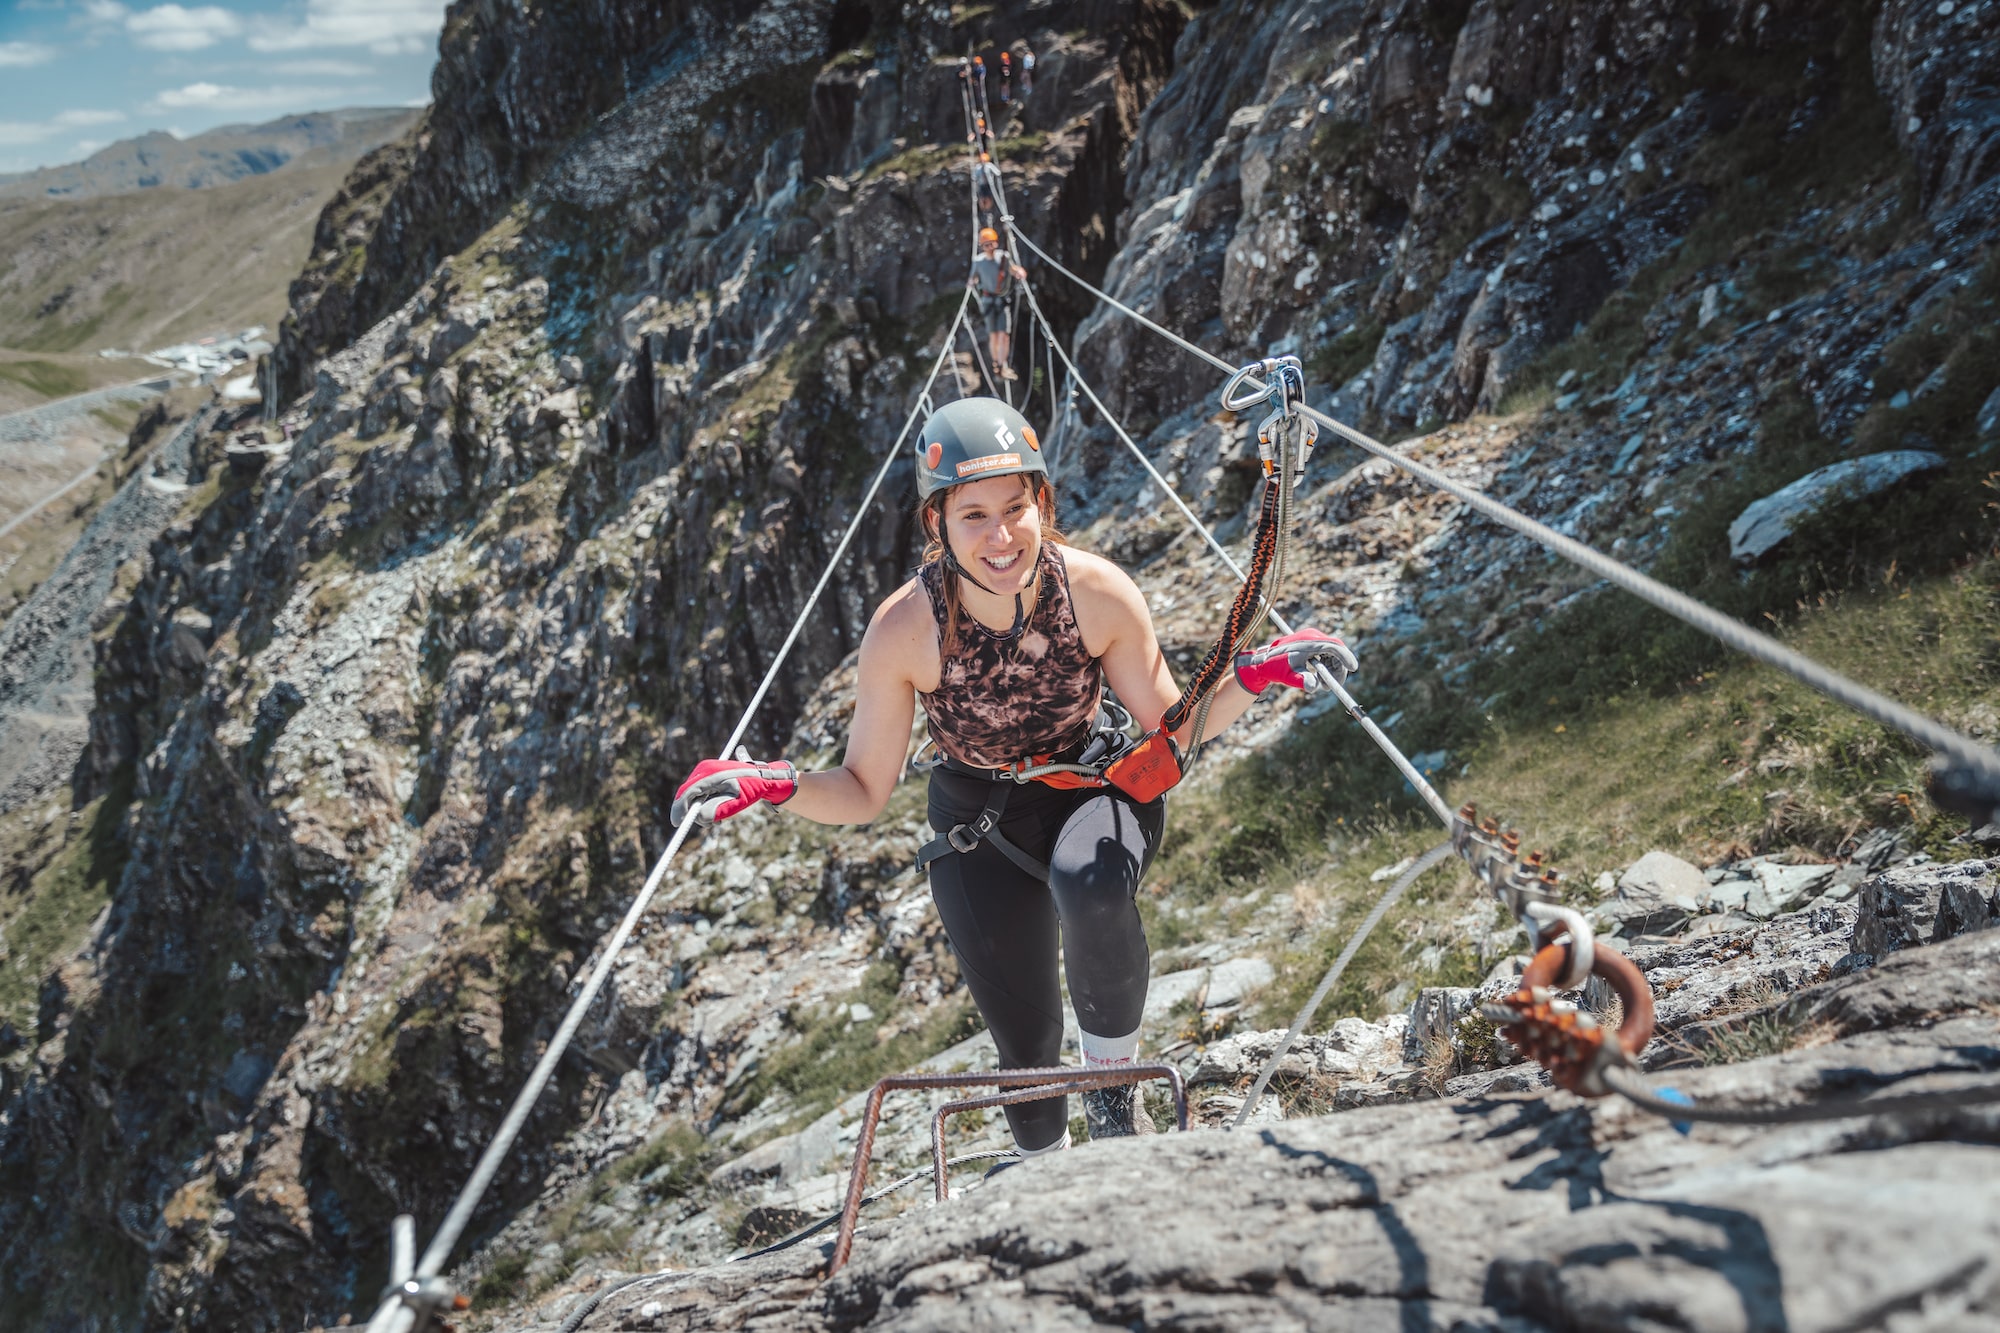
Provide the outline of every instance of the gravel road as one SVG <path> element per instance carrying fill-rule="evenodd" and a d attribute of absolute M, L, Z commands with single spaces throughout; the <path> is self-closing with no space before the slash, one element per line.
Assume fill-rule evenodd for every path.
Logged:
<path fill-rule="evenodd" d="M 117 568 L 146 548 L 178 511 L 188 468 L 191 443 L 215 415 L 207 407 L 179 427 L 96 514 L 51 576 L 0 626 L 0 813 L 7 813 L 47 793 L 67 779 L 86 742 L 92 693 L 91 618 L 109 593 Z M 24 414 L 0 419 L 0 429 Z"/>

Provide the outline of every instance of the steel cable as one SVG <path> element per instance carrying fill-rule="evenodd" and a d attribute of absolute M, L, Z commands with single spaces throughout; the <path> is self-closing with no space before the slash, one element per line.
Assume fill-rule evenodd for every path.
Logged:
<path fill-rule="evenodd" d="M 1803 655 L 1756 630 L 1607 556 L 1393 449 L 1317 409 L 1305 405 L 1306 414 L 1356 446 L 1461 501 L 1487 517 L 1539 543 L 1557 555 L 1613 583 L 1724 644 L 1770 666 L 1851 709 L 1938 752 L 1952 757 L 1995 782 L 2000 782 L 2000 753 Z M 1020 241 L 1057 271 L 1114 308 L 1226 373 L 1239 369 L 1161 325 L 1065 268 L 1024 235 Z"/>
<path fill-rule="evenodd" d="M 1051 348 L 1062 361 L 1075 388 L 1080 389 L 1167 498 L 1175 505 L 1192 532 L 1196 532 L 1238 581 L 1246 579 L 1245 571 L 1189 506 L 1101 400 L 1053 334 L 1029 284 L 1024 284 L 1031 310 L 1049 337 Z M 1451 828 L 1453 812 L 1436 791 L 1365 710 L 1329 671 L 1319 672 L 1319 687 L 1331 691 L 1344 709 L 1412 787 L 1445 828 Z M 1293 625 L 1273 606 L 1268 617 L 1282 635 L 1293 632 Z"/>
<path fill-rule="evenodd" d="M 1310 997 L 1298 1012 L 1283 1040 L 1263 1066 L 1230 1128 L 1238 1128 L 1245 1124 L 1255 1109 L 1279 1066 L 1351 961 L 1390 908 L 1418 878 L 1454 852 L 1452 843 L 1447 841 L 1433 847 L 1421 855 L 1415 863 L 1396 878 L 1371 909 Z"/>
<path fill-rule="evenodd" d="M 439 1274 L 539 1097 L 609 975 L 616 958 L 660 887 L 668 868 L 697 822 L 688 818 L 675 831 L 632 904 L 604 947 L 591 973 L 423 1255 L 415 1271 L 420 1278 Z M 949 355 L 971 296 L 968 290 L 944 339 L 925 385 L 812 590 L 719 754 L 733 754 L 748 728 L 899 456 L 905 439 L 917 423 L 930 390 Z M 393 1314 L 399 1303 L 393 1295 L 370 1322 L 371 1331 L 390 1328 L 384 1317 Z"/>

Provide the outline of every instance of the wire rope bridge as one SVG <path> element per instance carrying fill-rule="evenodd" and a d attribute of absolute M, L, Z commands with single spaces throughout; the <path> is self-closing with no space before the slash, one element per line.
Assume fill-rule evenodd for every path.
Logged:
<path fill-rule="evenodd" d="M 1291 491 L 1300 483 L 1321 427 L 1648 603 L 1934 751 L 1932 791 L 1942 805 L 1990 819 L 2000 807 L 2000 754 L 1311 407 L 1297 357 L 1273 357 L 1237 366 L 1175 333 L 1071 271 L 1015 227 L 1001 176 L 984 151 L 986 124 L 968 82 L 962 101 L 967 119 L 975 236 L 983 189 L 993 194 L 1010 264 L 1025 250 L 1094 298 L 1227 375 L 1219 402 L 1237 415 L 1269 407 L 1257 431 L 1267 486 L 1247 571 L 1190 508 L 1081 374 L 1025 280 L 1018 287 L 1047 349 L 1052 415 L 1056 362 L 1060 360 L 1070 398 L 1079 391 L 1241 587 L 1227 628 L 1170 716 L 1195 719 L 1188 763 L 1196 760 L 1215 687 L 1210 662 L 1228 663 L 1264 621 L 1291 632 L 1277 605 L 1292 521 Z M 1328 691 L 1422 799 L 1447 834 L 1390 885 L 1354 933 L 1256 1079 L 1231 1128 L 1248 1121 L 1286 1054 L 1369 934 L 1407 888 L 1432 867 L 1456 855 L 1526 929 L 1534 953 L 1517 989 L 1485 1010 L 1512 1044 L 1545 1067 L 1558 1086 L 1587 1097 L 1615 1094 L 1674 1122 L 1769 1124 L 1924 1111 L 2000 1102 L 2000 1085 L 1786 1106 L 1697 1105 L 1674 1089 L 1649 1087 L 1636 1065 L 1655 1024 L 1651 991 L 1637 967 L 1595 939 L 1585 916 L 1557 902 L 1557 878 L 1538 853 L 1522 854 L 1519 835 L 1479 816 L 1472 804 L 1452 809 L 1332 672 L 1317 666 L 1307 688 Z M 947 1161 L 942 1128 L 951 1114 L 1109 1086 L 1162 1079 L 1170 1087 L 1179 1128 L 1187 1129 L 1186 1096 L 1177 1068 L 1159 1063 L 1110 1069 L 1061 1068 L 894 1076 L 880 1081 L 868 1096 L 843 1210 L 755 1254 L 786 1248 L 839 1221 L 828 1277 L 846 1262 L 863 1205 L 927 1176 L 944 1201 L 949 1166 L 1010 1153 L 976 1153 Z M 413 1218 L 397 1217 L 392 1235 L 391 1281 L 369 1326 L 370 1333 L 402 1333 L 463 1301 L 443 1275 L 446 1264 L 615 963 L 697 821 L 689 818 L 676 829 L 620 923 L 608 937 L 561 1023 L 426 1249 L 417 1256 Z M 821 574 L 719 753 L 735 753 L 910 435 L 930 406 L 932 389 L 968 320 L 969 286 L 914 403 Z M 984 1087 L 995 1093 L 948 1102 L 932 1116 L 932 1164 L 870 1194 L 865 1186 L 883 1099 L 893 1092 Z M 1567 997 L 1593 975 L 1607 983 L 1624 1007 L 1618 1029 L 1609 1032 Z M 1006 380 L 979 358 L 977 336 L 970 339 L 982 379 L 1003 393 Z M 573 1330 L 614 1288 L 607 1288 L 574 1312 L 563 1328 Z"/>

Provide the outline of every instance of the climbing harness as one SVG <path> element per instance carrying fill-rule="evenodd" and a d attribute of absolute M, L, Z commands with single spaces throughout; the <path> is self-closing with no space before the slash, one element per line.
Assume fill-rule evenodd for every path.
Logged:
<path fill-rule="evenodd" d="M 1098 715 L 1085 737 L 1065 750 L 1023 758 L 1001 768 L 985 768 L 969 765 L 944 755 L 933 738 L 927 739 L 908 764 L 913 773 L 926 773 L 938 769 L 989 783 L 991 788 L 978 816 L 955 826 L 921 846 L 916 865 L 921 872 L 945 854 L 972 852 L 982 841 L 989 842 L 1015 866 L 1039 881 L 1047 882 L 1050 868 L 1000 833 L 998 826 L 1014 789 L 1033 781 L 1058 789 L 1100 788 L 1109 785 L 1106 769 L 1131 746 L 1132 715 L 1108 695 L 1100 700 Z"/>
<path fill-rule="evenodd" d="M 918 854 L 917 863 L 919 870 L 927 870 L 932 862 L 949 853 L 971 853 L 983 842 L 988 842 L 1015 866 L 1035 879 L 1046 882 L 1050 873 L 1048 865 L 1033 857 L 1001 833 L 997 826 L 1007 807 L 1014 783 L 1007 780 L 991 780 L 989 793 L 980 813 L 973 821 L 956 825 L 942 836 L 924 844 Z"/>

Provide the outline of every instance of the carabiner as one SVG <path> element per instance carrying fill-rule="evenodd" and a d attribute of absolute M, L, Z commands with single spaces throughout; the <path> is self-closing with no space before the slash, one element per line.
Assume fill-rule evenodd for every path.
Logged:
<path fill-rule="evenodd" d="M 1235 372 L 1221 391 L 1221 404 L 1225 411 L 1241 413 L 1276 396 L 1288 417 L 1296 412 L 1296 402 L 1303 397 L 1303 367 L 1297 355 L 1287 355 L 1262 359 L 1244 366 Z M 1244 381 L 1257 376 L 1263 376 L 1265 381 L 1254 394 L 1237 398 L 1237 390 Z"/>

